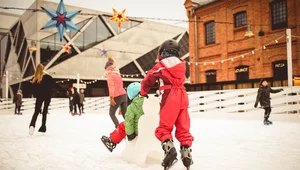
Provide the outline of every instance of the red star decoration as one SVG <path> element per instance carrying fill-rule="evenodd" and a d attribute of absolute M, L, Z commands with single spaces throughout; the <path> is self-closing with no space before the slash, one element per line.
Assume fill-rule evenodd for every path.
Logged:
<path fill-rule="evenodd" d="M 110 18 L 109 19 L 109 20 L 114 21 L 116 21 L 118 26 L 118 28 L 120 28 L 122 23 L 122 22 L 126 22 L 130 21 L 129 19 L 124 16 L 125 10 L 127 9 L 125 9 L 121 12 L 119 13 L 113 8 L 114 15 Z"/>
<path fill-rule="evenodd" d="M 67 44 L 63 46 L 63 47 L 64 52 L 68 52 L 66 53 L 70 54 L 71 47 Z"/>

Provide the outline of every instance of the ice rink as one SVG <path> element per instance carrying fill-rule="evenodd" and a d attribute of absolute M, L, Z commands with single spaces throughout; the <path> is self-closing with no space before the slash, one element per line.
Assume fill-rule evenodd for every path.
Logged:
<path fill-rule="evenodd" d="M 80 117 L 76 116 L 73 117 L 66 112 L 60 111 L 52 112 L 48 115 L 47 128 L 47 133 L 43 135 L 37 131 L 41 123 L 41 115 L 38 119 L 35 132 L 33 136 L 29 136 L 28 131 L 28 127 L 32 114 L 28 112 L 21 116 L 13 115 L 1 110 L 0 117 L 0 170 L 130 170 L 134 169 L 155 170 L 164 169 L 159 163 L 150 163 L 143 167 L 128 163 L 122 159 L 121 153 L 125 146 L 122 142 L 111 154 L 105 147 L 99 138 L 103 135 L 108 135 L 114 128 L 113 124 L 109 117 L 108 113 L 88 113 Z M 271 114 L 271 119 L 275 125 L 265 127 L 262 123 L 263 111 L 259 109 L 257 114 L 237 113 L 232 114 L 222 113 L 209 114 L 197 113 L 191 113 L 191 132 L 195 138 L 192 148 L 192 152 L 194 163 L 190 168 L 194 170 L 300 170 L 300 114 Z M 180 160 L 171 170 L 184 170 L 185 168 Z M 175 142 L 178 153 L 179 144 Z M 122 120 L 120 116 L 117 117 Z"/>

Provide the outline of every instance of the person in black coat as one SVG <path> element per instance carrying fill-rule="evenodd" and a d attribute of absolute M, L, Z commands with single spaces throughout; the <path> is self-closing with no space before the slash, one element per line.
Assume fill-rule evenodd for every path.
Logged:
<path fill-rule="evenodd" d="M 42 118 L 42 124 L 38 131 L 41 132 L 45 133 L 46 131 L 46 124 L 48 108 L 50 104 L 51 100 L 52 88 L 54 84 L 53 78 L 50 75 L 44 74 L 44 66 L 40 63 L 37 67 L 35 74 L 31 82 L 32 84 L 31 89 L 33 94 L 36 99 L 35 106 L 35 110 L 30 123 L 29 128 L 29 135 L 33 135 L 37 118 L 39 113 L 41 109 L 42 103 L 43 105 Z"/>
<path fill-rule="evenodd" d="M 23 102 L 22 99 L 23 97 L 22 90 L 18 90 L 18 92 L 15 96 L 14 94 L 13 103 L 15 103 L 15 114 L 21 115 L 23 114 L 19 111 L 21 111 L 21 107 Z"/>
<path fill-rule="evenodd" d="M 77 88 L 73 87 L 72 89 L 71 87 L 71 91 L 70 94 L 69 94 L 72 107 L 72 113 L 70 114 L 74 115 L 78 114 L 77 109 L 78 107 L 79 111 L 79 115 L 81 115 L 81 111 L 79 106 L 80 102 L 79 93 L 78 95 Z"/>
<path fill-rule="evenodd" d="M 254 107 L 256 108 L 258 104 L 259 101 L 260 103 L 260 104 L 265 111 L 264 116 L 264 124 L 268 125 L 271 124 L 272 124 L 272 122 L 268 120 L 271 112 L 271 106 L 270 97 L 270 93 L 277 93 L 283 91 L 283 89 L 277 89 L 275 90 L 271 88 L 268 86 L 268 82 L 264 79 L 261 79 L 260 82 L 260 86 L 258 90 L 256 101 Z"/>

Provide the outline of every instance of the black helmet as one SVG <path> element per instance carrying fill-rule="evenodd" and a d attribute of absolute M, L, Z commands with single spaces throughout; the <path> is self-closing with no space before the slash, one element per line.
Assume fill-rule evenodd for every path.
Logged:
<path fill-rule="evenodd" d="M 158 56 L 159 60 L 163 59 L 167 57 L 168 57 L 170 56 L 165 56 L 163 52 L 167 52 L 171 54 L 172 56 L 176 56 L 179 57 L 179 53 L 180 51 L 178 43 L 174 40 L 173 39 L 169 39 L 162 43 L 158 50 Z"/>

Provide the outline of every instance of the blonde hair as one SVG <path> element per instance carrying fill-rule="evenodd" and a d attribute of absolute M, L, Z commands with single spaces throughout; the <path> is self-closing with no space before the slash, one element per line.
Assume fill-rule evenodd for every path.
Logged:
<path fill-rule="evenodd" d="M 110 56 L 108 57 L 108 61 L 110 61 L 114 62 L 115 61 L 114 57 Z"/>
<path fill-rule="evenodd" d="M 36 83 L 34 82 L 40 83 L 42 80 L 44 74 L 43 70 L 44 72 L 44 66 L 42 64 L 38 64 L 38 65 L 35 72 L 34 77 L 32 81 L 32 83 Z"/>

